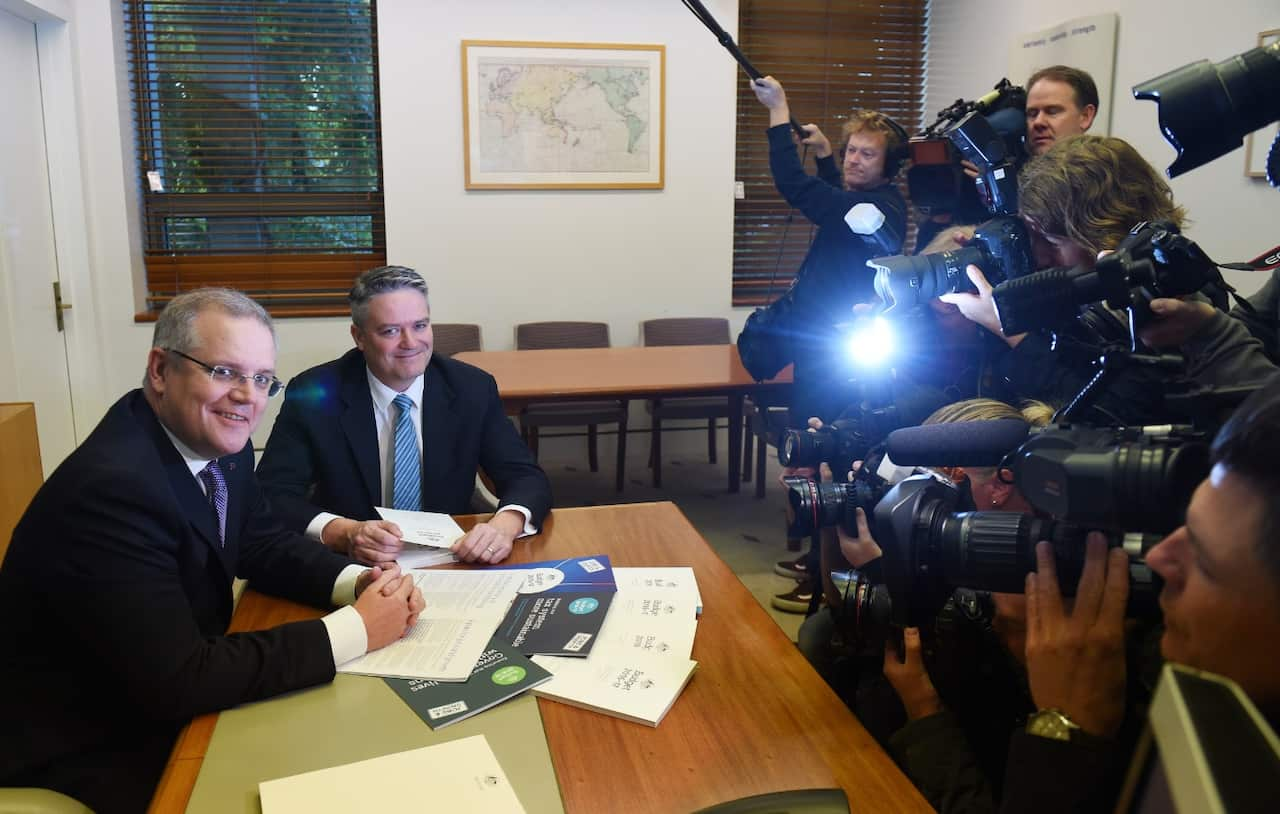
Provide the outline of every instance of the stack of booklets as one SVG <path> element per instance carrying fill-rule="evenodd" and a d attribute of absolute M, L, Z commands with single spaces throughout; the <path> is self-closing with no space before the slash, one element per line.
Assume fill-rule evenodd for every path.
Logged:
<path fill-rule="evenodd" d="M 395 523 L 401 530 L 402 550 L 396 561 L 404 571 L 458 561 L 451 549 L 452 544 L 465 535 L 463 531 L 449 514 L 375 507 L 382 519 Z"/>
<path fill-rule="evenodd" d="M 616 569 L 613 573 L 619 587 L 589 657 L 582 659 L 535 655 L 533 661 L 551 672 L 554 678 L 533 688 L 534 694 L 651 726 L 658 726 L 692 676 L 697 664 L 691 657 L 701 599 L 690 569 Z"/>
<path fill-rule="evenodd" d="M 480 811 L 493 814 L 513 814 L 524 811 L 505 773 L 484 736 L 477 735 L 431 746 L 259 783 L 262 814 L 321 814 L 382 813 L 390 810 L 415 811 Z"/>
<path fill-rule="evenodd" d="M 617 590 L 610 561 L 607 556 L 598 555 L 505 567 L 504 572 L 523 575 L 518 595 L 498 628 L 498 635 L 526 655 L 539 654 L 582 658 L 590 654 Z"/>
<path fill-rule="evenodd" d="M 426 606 L 407 635 L 392 644 L 340 665 L 337 672 L 463 683 L 469 677 L 511 605 L 523 578 L 520 572 L 503 570 L 441 571 L 416 570 L 408 572 L 427 599 Z"/>

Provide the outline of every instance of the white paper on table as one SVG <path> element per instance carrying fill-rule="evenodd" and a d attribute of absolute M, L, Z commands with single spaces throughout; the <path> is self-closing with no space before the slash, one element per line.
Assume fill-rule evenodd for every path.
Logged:
<path fill-rule="evenodd" d="M 615 581 L 619 590 L 628 589 L 653 589 L 655 593 L 666 592 L 692 597 L 696 604 L 696 612 L 700 616 L 702 612 L 702 600 L 693 569 L 686 566 L 672 567 L 617 567 L 613 569 Z"/>
<path fill-rule="evenodd" d="M 399 526 L 402 533 L 401 538 L 402 542 L 437 548 L 448 548 L 465 534 L 462 529 L 449 514 L 394 509 L 382 507 L 375 507 L 382 519 L 392 522 Z"/>
<path fill-rule="evenodd" d="M 388 811 L 421 811 L 429 796 L 431 810 L 444 811 L 482 811 L 497 814 L 524 813 L 512 786 L 483 734 L 430 746 L 259 783 L 263 814 L 289 814 L 305 811 L 309 814 L 350 813 L 384 814 Z M 370 778 L 391 778 L 393 782 L 379 783 L 376 791 L 370 792 Z"/>
<path fill-rule="evenodd" d="M 409 571 L 426 600 L 426 606 L 413 627 L 405 637 L 383 648 L 349 661 L 337 668 L 337 672 L 459 682 L 467 679 L 505 615 L 516 594 L 523 575 L 514 571 L 477 571 Z"/>
<path fill-rule="evenodd" d="M 599 654 L 653 655 L 684 660 L 690 659 L 697 628 L 695 601 L 692 597 L 654 589 L 620 588 L 614 596 L 590 657 L 594 658 Z"/>

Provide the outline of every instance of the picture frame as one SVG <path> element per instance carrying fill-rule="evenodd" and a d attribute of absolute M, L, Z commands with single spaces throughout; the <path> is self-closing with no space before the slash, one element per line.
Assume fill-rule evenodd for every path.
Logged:
<path fill-rule="evenodd" d="M 1268 126 L 1247 135 L 1245 141 L 1245 155 L 1246 159 L 1245 174 L 1251 178 L 1266 178 L 1266 163 L 1268 151 L 1280 132 L 1280 123 L 1274 122 Z M 1271 29 L 1258 34 L 1258 47 L 1265 47 L 1280 40 L 1280 29 Z"/>
<path fill-rule="evenodd" d="M 665 96 L 665 49 L 664 45 L 466 40 L 462 42 L 464 168 L 466 190 L 618 189 L 660 189 L 664 188 Z"/>

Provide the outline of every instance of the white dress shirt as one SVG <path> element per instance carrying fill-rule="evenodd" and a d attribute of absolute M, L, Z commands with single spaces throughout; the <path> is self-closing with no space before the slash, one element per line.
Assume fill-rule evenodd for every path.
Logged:
<path fill-rule="evenodd" d="M 400 393 L 387 386 L 366 368 L 366 373 L 372 401 L 379 458 L 379 478 L 384 506 L 389 506 L 393 492 L 394 470 L 391 452 L 394 448 L 394 436 L 395 426 L 399 418 L 399 408 L 394 405 L 394 400 Z M 412 401 L 410 416 L 414 426 L 418 455 L 422 457 L 422 398 L 424 391 L 424 376 L 419 375 L 403 393 Z M 328 512 L 320 512 L 309 523 L 304 533 L 312 539 L 321 540 L 321 534 L 327 523 L 341 516 Z M 524 527 L 519 537 L 537 533 L 537 529 L 531 523 L 532 512 L 526 507 L 514 504 L 501 506 L 501 511 L 512 510 L 524 515 Z"/>

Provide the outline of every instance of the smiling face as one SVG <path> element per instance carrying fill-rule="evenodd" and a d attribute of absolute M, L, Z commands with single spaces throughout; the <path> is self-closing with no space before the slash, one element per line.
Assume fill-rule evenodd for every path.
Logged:
<path fill-rule="evenodd" d="M 266 393 L 254 387 L 251 381 L 240 380 L 233 385 L 214 382 L 207 371 L 196 363 L 159 348 L 151 348 L 148 359 L 147 374 L 149 389 L 148 398 L 162 424 L 197 454 L 211 459 L 234 453 L 244 448 L 262 417 L 267 399 Z M 225 366 L 247 374 L 275 375 L 276 347 L 270 328 L 252 317 L 233 317 L 215 308 L 199 313 L 194 322 L 196 345 L 186 352 L 210 366 Z"/>
<path fill-rule="evenodd" d="M 363 353 L 369 370 L 385 385 L 398 392 L 403 392 L 426 370 L 432 352 L 433 336 L 427 299 L 419 290 L 404 288 L 376 295 L 369 301 L 362 326 L 353 324 L 351 331 L 356 345 Z"/>
<path fill-rule="evenodd" d="M 1266 501 L 1275 497 L 1264 494 L 1248 478 L 1219 464 L 1197 489 L 1187 510 L 1186 523 L 1149 551 L 1145 562 L 1166 581 L 1159 598 L 1166 626 L 1160 646 L 1166 659 L 1224 675 L 1236 681 L 1257 704 L 1280 704 L 1280 666 L 1271 647 L 1280 639 L 1280 586 L 1259 555 L 1258 548 Z"/>
<path fill-rule="evenodd" d="M 849 190 L 870 190 L 885 183 L 886 134 L 863 129 L 850 135 L 844 152 L 842 168 L 844 185 Z"/>
<path fill-rule="evenodd" d="M 1096 108 L 1092 103 L 1080 108 L 1074 89 L 1066 82 L 1044 78 L 1035 82 L 1028 91 L 1026 103 L 1027 151 L 1034 156 L 1043 154 L 1058 140 L 1086 132 L 1092 124 L 1096 113 Z"/>

